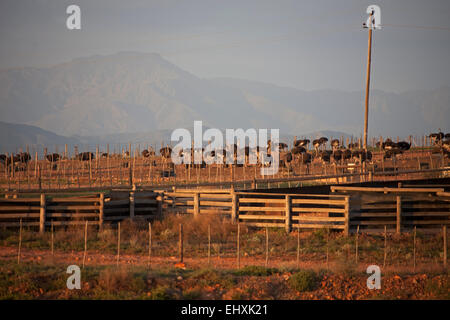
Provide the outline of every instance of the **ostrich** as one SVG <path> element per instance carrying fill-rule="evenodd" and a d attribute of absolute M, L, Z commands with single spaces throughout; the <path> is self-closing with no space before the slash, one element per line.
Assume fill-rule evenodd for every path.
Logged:
<path fill-rule="evenodd" d="M 95 159 L 95 155 L 91 152 L 84 152 L 77 154 L 75 157 L 76 160 L 85 161 L 93 160 Z"/>
<path fill-rule="evenodd" d="M 57 153 L 54 153 L 46 155 L 46 159 L 50 162 L 56 162 L 60 160 L 60 155 Z"/>
<path fill-rule="evenodd" d="M 411 145 L 411 144 L 405 141 L 401 141 L 396 144 L 398 149 L 399 148 L 402 151 L 406 151 L 410 149 Z"/>
<path fill-rule="evenodd" d="M 306 149 L 305 148 L 300 146 L 297 146 L 291 149 L 291 153 L 294 155 L 304 153 L 306 152 Z"/>
<path fill-rule="evenodd" d="M 333 150 L 335 150 L 339 148 L 340 144 L 340 143 L 339 139 L 334 139 L 332 140 L 331 141 L 331 145 Z"/>
<path fill-rule="evenodd" d="M 360 147 L 359 142 L 354 142 L 356 143 L 352 143 L 348 144 L 348 148 L 351 150 L 355 149 L 359 149 Z"/>
<path fill-rule="evenodd" d="M 294 143 L 294 147 L 307 147 L 307 146 L 310 142 L 310 140 L 308 139 L 304 139 L 302 140 L 295 140 Z"/>
<path fill-rule="evenodd" d="M 141 154 L 142 154 L 143 157 L 147 158 L 151 156 L 154 156 L 155 154 L 154 150 L 152 150 L 154 149 L 150 147 L 150 148 L 143 150 Z"/>
<path fill-rule="evenodd" d="M 162 157 L 165 157 L 163 158 L 167 159 L 171 157 L 172 149 L 170 147 L 166 146 L 167 147 L 164 147 L 159 150 Z"/>
<path fill-rule="evenodd" d="M 320 154 L 319 152 L 318 156 L 320 160 L 321 158 L 322 162 L 330 162 L 331 151 L 327 150 L 322 150 L 324 151 L 320 151 Z"/>
<path fill-rule="evenodd" d="M 325 137 L 321 137 L 321 138 L 313 140 L 313 145 L 316 152 L 316 156 L 317 156 L 319 152 L 319 148 L 327 142 L 329 140 Z"/>
<path fill-rule="evenodd" d="M 390 150 L 394 149 L 398 147 L 396 143 L 395 143 L 390 139 L 389 138 L 384 141 L 386 142 L 383 142 L 381 146 L 383 150 Z"/>
<path fill-rule="evenodd" d="M 435 133 L 431 133 L 429 136 L 431 139 L 433 143 L 433 144 L 437 145 L 441 143 L 441 141 L 445 136 L 443 132 L 442 133 L 440 129 L 439 128 L 439 132 Z"/>
<path fill-rule="evenodd" d="M 312 154 L 308 152 L 306 152 L 301 154 L 300 155 L 299 160 L 301 164 L 307 164 L 311 163 L 312 159 Z"/>
<path fill-rule="evenodd" d="M 393 157 L 394 157 L 395 159 L 396 155 L 403 153 L 402 152 L 400 149 L 396 148 L 394 149 L 392 149 L 386 150 L 383 156 L 383 159 L 389 159 Z"/>
<path fill-rule="evenodd" d="M 333 149 L 332 157 L 335 162 L 337 162 L 341 160 L 342 160 L 343 156 L 343 151 L 339 149 Z"/>
<path fill-rule="evenodd" d="M 280 167 L 288 167 L 291 162 L 292 162 L 293 158 L 293 156 L 291 152 L 286 152 L 288 153 L 283 153 L 280 158 Z"/>

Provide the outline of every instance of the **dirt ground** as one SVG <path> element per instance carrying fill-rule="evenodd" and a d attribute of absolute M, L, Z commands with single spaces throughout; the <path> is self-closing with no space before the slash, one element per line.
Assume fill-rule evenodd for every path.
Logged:
<path fill-rule="evenodd" d="M 178 257 L 151 257 L 150 264 L 148 256 L 124 254 L 119 257 L 119 268 L 130 268 L 139 267 L 151 270 L 175 270 L 172 276 L 166 277 L 162 280 L 154 276 L 149 281 L 159 282 L 164 281 L 180 294 L 171 296 L 171 298 L 187 299 L 192 298 L 188 293 L 197 292 L 194 299 L 450 299 L 449 272 L 443 268 L 429 265 L 417 265 L 415 272 L 409 266 L 388 266 L 382 270 L 381 290 L 369 290 L 366 285 L 369 274 L 364 273 L 368 265 L 361 263 L 351 271 L 341 269 L 334 261 L 330 261 L 328 268 L 324 261 L 318 261 L 311 257 L 311 259 L 300 261 L 298 268 L 314 270 L 318 273 L 317 283 L 314 289 L 304 292 L 295 291 L 289 284 L 289 280 L 297 270 L 297 262 L 278 258 L 269 260 L 269 268 L 276 268 L 273 273 L 265 275 L 244 274 L 234 278 L 234 284 L 230 286 L 223 283 L 223 279 L 215 277 L 200 285 L 201 278 L 186 275 L 182 270 L 221 270 L 227 273 L 237 269 L 237 257 L 212 257 L 208 268 L 208 258 L 184 258 L 184 263 L 179 263 Z M 65 272 L 64 266 L 75 264 L 81 267 L 83 260 L 83 251 L 61 252 L 55 251 L 53 256 L 50 250 L 25 249 L 21 250 L 20 264 L 25 265 L 56 266 L 61 267 L 61 272 Z M 85 263 L 86 267 L 116 267 L 118 255 L 87 251 Z M 1 246 L 0 251 L 0 261 L 6 265 L 6 273 L 10 273 L 8 269 L 17 263 L 18 248 Z M 38 288 L 32 296 L 37 299 L 56 298 L 73 298 L 66 289 L 55 295 Z M 245 271 L 245 266 L 265 266 L 265 258 L 244 257 L 240 258 L 240 269 Z M 90 288 L 95 285 L 87 281 L 83 288 Z M 13 293 L 16 289 L 12 285 L 8 290 Z M 82 294 L 74 298 L 90 298 Z M 17 276 L 13 271 L 7 278 Z M 147 297 L 152 296 L 149 290 Z"/>

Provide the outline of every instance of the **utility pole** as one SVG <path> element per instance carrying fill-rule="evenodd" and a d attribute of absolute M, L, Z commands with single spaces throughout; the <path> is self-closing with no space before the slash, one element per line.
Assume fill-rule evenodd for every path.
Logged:
<path fill-rule="evenodd" d="M 370 18 L 371 25 L 363 25 L 368 28 L 368 47 L 367 66 L 366 89 L 365 106 L 365 110 L 364 133 L 364 138 L 363 145 L 364 151 L 367 151 L 368 129 L 368 124 L 369 102 L 370 80 L 371 62 L 372 40 L 372 31 L 374 23 L 373 18 L 374 11 L 373 13 L 373 10 L 370 14 Z"/>

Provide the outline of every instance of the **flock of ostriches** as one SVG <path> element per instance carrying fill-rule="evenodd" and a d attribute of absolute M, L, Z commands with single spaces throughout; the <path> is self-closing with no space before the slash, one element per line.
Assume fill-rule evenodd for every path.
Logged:
<path fill-rule="evenodd" d="M 280 166 L 288 166 L 292 163 L 308 164 L 314 161 L 321 161 L 327 163 L 333 162 L 336 163 L 346 161 L 363 162 L 372 160 L 372 152 L 363 150 L 358 143 L 351 143 L 346 147 L 342 145 L 339 139 L 334 139 L 330 141 L 331 150 L 326 149 L 328 142 L 328 138 L 322 137 L 312 141 L 312 150 L 309 148 L 311 143 L 309 139 L 295 140 L 291 149 L 289 150 L 288 145 L 282 142 L 278 143 L 278 149 L 280 153 Z M 227 156 L 234 158 L 234 164 L 246 162 L 249 155 L 253 153 L 258 157 L 260 156 L 259 147 L 250 149 L 248 146 L 240 150 L 236 143 L 228 148 L 220 151 L 212 151 L 209 155 L 213 157 L 217 154 L 222 158 L 224 163 Z M 377 142 L 376 147 L 384 152 L 383 159 L 394 158 L 405 151 L 409 150 L 411 146 L 409 142 L 401 141 L 396 143 L 388 138 L 383 143 Z M 441 132 L 429 134 L 434 146 L 434 152 L 440 152 L 450 158 L 450 133 L 445 134 Z M 20 152 L 20 153 L 8 155 L 0 154 L 0 163 L 4 166 L 8 167 L 13 163 L 18 169 L 31 160 L 30 154 L 26 152 Z M 95 159 L 95 154 L 91 152 L 83 152 L 76 154 L 73 158 L 74 160 L 87 161 Z M 128 151 L 121 154 L 112 154 L 102 153 L 99 157 L 106 158 L 120 158 L 131 159 Z M 54 163 L 64 159 L 63 155 L 56 153 L 45 155 L 47 161 Z M 167 146 L 160 149 L 160 155 L 167 160 L 171 159 L 172 148 Z M 150 148 L 142 151 L 142 155 L 145 159 L 156 155 L 153 149 Z M 272 148 L 270 139 L 267 146 L 267 154 L 270 155 Z M 246 161 L 236 161 L 240 157 L 245 157 Z M 193 157 L 193 153 L 191 149 L 187 150 Z M 183 151 L 180 151 L 179 155 L 183 156 Z M 156 166 L 156 162 L 151 162 Z M 206 149 L 202 148 L 202 152 Z"/>

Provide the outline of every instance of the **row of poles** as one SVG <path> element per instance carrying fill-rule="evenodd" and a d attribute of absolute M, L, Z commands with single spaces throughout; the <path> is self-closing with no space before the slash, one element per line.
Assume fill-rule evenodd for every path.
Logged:
<path fill-rule="evenodd" d="M 100 158 L 90 159 L 86 165 L 80 161 L 70 160 L 70 162 L 57 162 L 57 172 L 54 172 L 54 163 L 39 163 L 36 156 L 34 164 L 34 178 L 38 180 L 36 188 L 41 189 L 47 179 L 48 188 L 56 188 L 61 189 L 62 185 L 67 184 L 66 188 L 86 186 L 92 187 L 98 186 L 131 185 L 134 183 L 157 184 L 166 180 L 166 176 L 162 175 L 169 166 L 170 162 L 155 156 L 145 161 L 140 156 L 137 164 L 137 155 L 135 151 L 134 157 L 123 159 L 106 158 L 106 168 L 103 161 L 99 164 Z M 193 181 L 199 183 L 206 178 L 208 182 L 214 181 L 217 182 L 225 181 L 226 169 L 221 166 L 216 166 L 215 171 L 215 177 L 211 170 L 211 166 L 208 166 L 207 172 L 198 168 L 198 166 L 192 166 L 180 168 L 175 166 L 173 169 L 174 174 L 173 179 L 174 183 L 192 182 Z M 8 178 L 8 185 L 10 188 L 13 181 L 15 187 L 21 188 L 21 175 L 27 180 L 23 182 L 22 186 L 27 185 L 29 190 L 36 182 L 30 176 L 30 163 L 27 163 L 26 172 L 22 174 L 19 173 L 16 180 L 11 165 L 11 174 L 5 165 L 5 178 Z M 240 178 L 248 179 L 257 178 L 257 167 L 253 168 L 254 174 L 244 166 L 241 170 Z M 229 171 L 230 177 L 230 181 L 235 181 L 237 168 L 230 167 Z M 421 163 L 417 155 L 419 171 L 421 168 Z M 322 175 L 324 170 L 326 175 L 326 168 L 322 165 Z M 309 173 L 310 168 L 306 167 L 305 174 Z M 335 165 L 333 173 L 337 174 L 337 169 Z M 384 170 L 384 157 L 381 164 Z M 288 177 L 290 177 L 291 170 L 288 170 Z M 432 160 L 430 155 L 431 167 L 433 167 Z"/>
<path fill-rule="evenodd" d="M 178 243 L 179 263 L 184 264 L 184 237 L 183 226 L 180 222 L 179 227 L 179 238 Z M 236 265 L 239 270 L 241 265 L 240 240 L 241 242 L 240 229 L 240 225 L 238 222 L 236 237 Z M 447 226 L 442 226 L 443 246 L 443 264 L 446 269 L 447 265 Z M 148 268 L 151 264 L 152 252 L 152 226 L 150 222 L 148 224 Z M 265 229 L 265 267 L 269 267 L 269 231 L 267 227 Z M 121 236 L 121 223 L 118 221 L 117 246 L 116 265 L 119 266 L 120 260 Z M 88 223 L 86 220 L 84 231 L 84 247 L 82 265 L 84 269 L 87 253 Z M 208 240 L 207 253 L 207 258 L 208 266 L 211 266 L 211 226 L 209 223 L 207 235 Z M 359 244 L 359 225 L 355 237 L 355 264 L 359 264 L 359 255 L 360 251 Z M 387 263 L 387 253 L 388 249 L 387 238 L 387 228 L 385 225 L 384 230 L 384 242 L 383 269 Z M 21 257 L 22 237 L 22 220 L 20 218 L 19 239 L 17 259 L 17 263 L 20 264 Z M 416 271 L 416 259 L 417 255 L 416 248 L 416 227 L 414 227 L 413 234 L 413 270 Z M 329 269 L 329 239 L 330 229 L 326 228 L 326 268 Z M 300 228 L 297 229 L 297 250 L 296 263 L 298 269 L 300 265 Z M 51 254 L 54 255 L 54 227 L 51 223 Z"/>
<path fill-rule="evenodd" d="M 81 148 L 84 151 L 80 151 L 79 147 L 74 146 L 72 155 L 69 151 L 69 147 L 66 143 L 63 148 L 64 150 L 61 154 L 63 158 L 68 159 L 82 152 L 93 152 L 97 157 L 104 153 L 110 154 L 110 150 L 115 155 L 123 155 L 127 153 L 130 155 L 136 152 L 139 154 L 144 150 L 153 150 L 157 153 L 157 147 L 155 144 L 155 148 L 151 145 L 146 144 L 146 148 L 142 149 L 140 144 L 132 144 L 131 142 L 127 144 L 115 144 L 112 149 L 108 143 L 104 148 L 98 145 Z M 398 136 L 394 137 L 390 137 L 394 142 L 398 142 L 403 139 L 410 143 L 412 147 L 429 147 L 433 146 L 432 138 L 428 135 L 410 135 L 406 137 L 407 138 Z M 26 145 L 25 148 L 20 147 L 16 149 L 15 153 L 26 152 L 35 155 L 42 154 L 44 159 L 46 155 L 50 154 L 48 147 L 39 148 L 35 146 Z M 352 136 L 348 137 L 340 136 L 342 137 L 337 137 L 340 141 L 340 145 L 347 145 L 357 143 L 363 148 L 363 137 L 356 137 Z M 387 137 L 380 136 L 378 137 L 371 137 L 368 141 L 368 146 L 376 149 L 376 143 Z M 60 149 L 58 145 L 55 145 L 54 152 L 59 154 Z M 11 156 L 14 152 L 8 151 L 4 151 L 3 154 Z M 161 149 L 165 146 L 171 146 L 161 142 Z M 336 137 L 330 137 L 330 141 L 334 139 Z M 308 150 L 312 149 L 311 143 Z M 306 136 L 301 136 L 302 138 L 306 138 Z M 297 136 L 293 138 L 296 140 Z"/>

